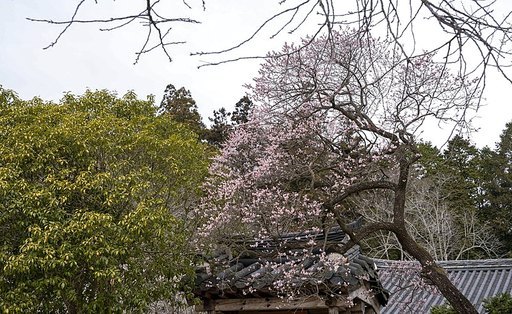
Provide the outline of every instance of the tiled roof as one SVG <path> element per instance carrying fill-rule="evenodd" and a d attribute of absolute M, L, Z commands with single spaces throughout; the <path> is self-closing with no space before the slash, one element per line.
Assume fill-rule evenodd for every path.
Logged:
<path fill-rule="evenodd" d="M 376 260 L 382 285 L 390 292 L 388 303 L 382 310 L 382 314 L 407 313 L 430 313 L 431 307 L 448 303 L 443 296 L 432 286 L 418 284 L 420 280 L 418 274 L 419 264 L 415 262 L 402 263 L 394 261 Z M 476 308 L 479 313 L 485 313 L 483 306 L 483 300 L 501 293 L 512 293 L 512 259 L 497 259 L 493 260 L 478 260 L 444 261 L 439 263 L 446 271 L 449 277 L 455 285 L 469 300 Z"/>
<path fill-rule="evenodd" d="M 196 296 L 218 299 L 252 297 L 272 297 L 279 296 L 279 283 L 285 281 L 289 287 L 296 287 L 298 292 L 304 291 L 307 296 L 309 290 L 322 294 L 346 294 L 360 287 L 369 286 L 374 291 L 379 291 L 377 298 L 382 305 L 386 303 L 387 295 L 380 284 L 373 260 L 361 255 L 357 246 L 349 250 L 345 255 L 346 259 L 342 260 L 339 254 L 323 254 L 321 249 L 309 251 L 306 256 L 299 254 L 288 254 L 284 257 L 270 257 L 240 256 L 236 258 L 230 258 L 228 253 L 209 259 L 207 267 L 200 268 L 196 273 Z M 284 242 L 295 244 L 300 242 L 309 241 L 312 237 L 306 233 L 298 233 L 281 238 L 279 244 L 270 242 L 259 242 L 251 247 L 252 251 L 269 252 L 279 247 Z M 322 237 L 323 241 L 328 238 L 328 242 L 342 243 L 345 235 L 337 228 Z M 290 269 L 300 271 L 300 276 L 285 277 Z"/>

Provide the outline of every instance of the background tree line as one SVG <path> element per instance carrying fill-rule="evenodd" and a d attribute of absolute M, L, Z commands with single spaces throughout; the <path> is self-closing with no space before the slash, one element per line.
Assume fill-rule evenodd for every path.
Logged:
<path fill-rule="evenodd" d="M 498 142 L 493 148 L 487 146 L 479 149 L 472 144 L 470 139 L 456 136 L 449 141 L 446 148 L 442 151 L 428 143 L 421 144 L 420 149 L 422 156 L 412 174 L 410 195 L 407 205 L 408 218 L 416 238 L 439 260 L 491 258 L 511 256 L 512 252 L 511 234 L 512 224 L 508 218 L 512 213 L 510 206 L 510 198 L 512 194 L 510 188 L 510 133 L 512 124 L 508 122 Z M 378 234 L 367 242 L 367 248 L 376 258 L 407 259 L 395 238 L 388 234 Z M 379 194 L 363 196 L 356 206 L 369 219 L 376 219 L 378 215 L 385 215 L 385 209 L 389 200 L 385 195 Z"/>

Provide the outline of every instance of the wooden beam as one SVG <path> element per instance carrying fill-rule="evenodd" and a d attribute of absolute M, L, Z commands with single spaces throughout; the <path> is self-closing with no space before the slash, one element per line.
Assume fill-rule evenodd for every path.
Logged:
<path fill-rule="evenodd" d="M 247 311 L 270 310 L 287 310 L 310 309 L 323 309 L 336 308 L 345 309 L 352 303 L 345 298 L 338 298 L 330 301 L 328 306 L 325 301 L 325 300 L 317 296 L 313 296 L 302 299 L 296 300 L 291 300 L 279 298 L 259 298 L 237 299 L 218 299 L 213 302 L 208 302 L 209 308 L 198 306 L 196 306 L 196 311 L 208 310 L 212 310 L 212 304 L 215 311 Z"/>
<path fill-rule="evenodd" d="M 295 300 L 284 299 L 275 297 L 271 298 L 224 299 L 211 299 L 209 298 L 203 299 L 203 305 L 196 305 L 196 312 L 206 311 L 209 313 L 215 313 L 218 311 L 232 312 L 243 311 L 261 311 L 286 310 L 328 309 L 330 314 L 337 314 L 351 308 L 355 309 L 359 307 L 364 310 L 365 304 L 370 306 L 375 313 L 380 313 L 380 305 L 371 292 L 367 291 L 365 287 L 361 287 L 351 292 L 345 297 L 332 298 L 324 299 L 318 296 L 311 296 Z"/>

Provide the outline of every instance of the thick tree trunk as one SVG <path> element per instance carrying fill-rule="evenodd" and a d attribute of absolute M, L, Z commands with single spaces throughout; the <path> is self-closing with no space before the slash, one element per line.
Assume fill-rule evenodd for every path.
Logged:
<path fill-rule="evenodd" d="M 463 314 L 476 314 L 478 313 L 475 308 L 463 294 L 453 284 L 447 276 L 446 270 L 439 266 L 428 252 L 414 241 L 404 228 L 396 233 L 398 239 L 405 251 L 406 251 L 421 263 L 422 268 L 422 272 L 426 278 L 428 278 L 439 290 L 457 312 Z"/>
<path fill-rule="evenodd" d="M 447 276 L 446 271 L 438 265 L 430 253 L 417 243 L 410 235 L 407 231 L 405 223 L 405 204 L 410 162 L 404 157 L 400 162 L 400 171 L 395 194 L 393 212 L 394 210 L 394 232 L 403 248 L 407 252 L 420 262 L 424 276 L 430 280 L 439 290 L 457 312 L 461 314 L 478 314 L 474 306 L 469 301 L 453 284 Z"/>

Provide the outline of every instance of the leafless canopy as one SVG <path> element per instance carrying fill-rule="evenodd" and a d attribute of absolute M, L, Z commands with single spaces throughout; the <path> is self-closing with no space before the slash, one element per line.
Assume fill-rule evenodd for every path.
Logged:
<path fill-rule="evenodd" d="M 255 37 L 266 31 L 271 32 L 271 39 L 282 34 L 290 34 L 307 29 L 312 41 L 320 34 L 328 34 L 336 27 L 343 25 L 359 30 L 363 39 L 376 32 L 387 38 L 401 50 L 404 60 L 426 52 L 437 52 L 443 56 L 442 61 L 451 66 L 458 66 L 461 76 L 474 75 L 485 87 L 485 76 L 489 67 L 495 67 L 507 81 L 512 82 L 512 78 L 506 69 L 511 65 L 512 42 L 511 11 L 504 10 L 506 0 L 435 0 L 354 0 L 350 2 L 329 0 L 277 0 L 280 8 L 268 18 L 243 40 L 236 42 L 230 47 L 214 51 L 194 52 L 190 55 L 208 56 L 219 55 L 218 61 L 212 61 L 200 66 L 216 65 L 245 59 L 264 58 L 264 52 L 257 52 L 253 55 L 224 58 L 227 54 L 251 43 Z M 200 23 L 199 20 L 186 16 L 167 16 L 172 13 L 163 8 L 160 0 L 140 0 L 141 9 L 130 14 L 115 17 L 80 19 L 80 13 L 86 3 L 94 1 L 97 5 L 99 0 L 79 0 L 69 19 L 60 21 L 45 19 L 27 18 L 31 21 L 54 24 L 64 26 L 55 40 L 45 48 L 53 47 L 70 28 L 74 24 L 102 24 L 101 31 L 110 31 L 122 28 L 137 21 L 146 29 L 146 37 L 140 49 L 136 54 L 135 64 L 143 54 L 159 49 L 172 61 L 169 45 L 182 44 L 186 42 L 172 39 L 171 28 L 177 23 Z M 206 10 L 206 0 L 183 1 L 174 5 L 176 9 Z M 429 34 L 440 34 L 440 39 L 425 46 L 420 44 L 426 28 Z M 214 5 L 229 5 L 229 1 L 225 1 Z"/>

